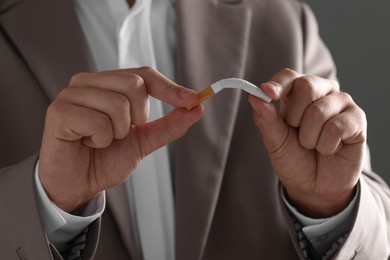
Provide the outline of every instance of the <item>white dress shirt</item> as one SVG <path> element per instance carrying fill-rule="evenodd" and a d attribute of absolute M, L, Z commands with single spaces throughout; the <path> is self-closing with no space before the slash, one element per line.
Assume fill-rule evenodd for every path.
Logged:
<path fill-rule="evenodd" d="M 174 80 L 175 37 L 174 24 L 175 20 L 173 0 L 137 0 L 130 10 L 125 0 L 75 0 L 75 7 L 94 59 L 98 71 L 130 67 L 137 67 L 146 65 L 154 67 L 168 77 Z M 150 158 L 146 158 L 126 184 L 129 196 L 131 210 L 137 224 L 136 230 L 145 260 L 162 259 L 174 259 L 174 234 L 173 193 L 171 185 L 169 163 L 165 147 L 157 151 L 156 156 Z M 40 207 L 45 229 L 51 242 L 58 247 L 65 244 L 103 213 L 105 202 L 105 194 L 103 193 L 88 205 L 83 213 L 84 217 L 70 215 L 57 207 L 49 200 L 36 173 L 36 179 L 40 201 Z M 325 248 L 329 248 L 335 241 L 335 224 L 345 226 L 352 222 L 353 210 L 355 201 L 341 213 L 331 218 L 316 220 L 305 217 L 285 200 L 290 210 L 305 227 L 303 231 L 315 249 L 321 251 Z M 162 213 L 153 215 L 150 211 L 149 204 L 141 199 L 152 190 L 158 190 L 157 196 L 163 201 L 158 201 L 157 209 Z M 161 102 L 151 99 L 151 119 L 161 116 L 162 107 Z M 154 235 L 160 243 L 148 239 Z M 145 175 L 147 179 L 137 178 L 141 175 Z M 160 223 L 157 227 L 151 224 Z"/>

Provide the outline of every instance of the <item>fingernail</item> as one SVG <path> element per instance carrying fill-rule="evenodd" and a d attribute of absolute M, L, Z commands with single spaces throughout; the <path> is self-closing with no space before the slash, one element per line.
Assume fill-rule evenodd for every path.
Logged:
<path fill-rule="evenodd" d="M 262 84 L 262 88 L 266 93 L 267 94 L 274 100 L 279 98 L 283 90 L 281 85 L 278 83 L 273 81 L 269 81 L 267 82 Z"/>
<path fill-rule="evenodd" d="M 267 82 L 271 85 L 272 85 L 275 92 L 275 93 L 279 94 L 282 90 L 282 88 L 280 84 L 276 82 L 270 81 L 271 82 Z"/>
<path fill-rule="evenodd" d="M 188 97 L 194 93 L 195 93 L 195 91 L 190 89 L 184 88 L 179 92 L 179 98 L 180 96 L 183 100 L 184 99 Z"/>

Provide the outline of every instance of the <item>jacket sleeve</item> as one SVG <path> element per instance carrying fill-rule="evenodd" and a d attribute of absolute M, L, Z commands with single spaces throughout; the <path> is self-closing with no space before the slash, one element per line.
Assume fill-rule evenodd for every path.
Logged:
<path fill-rule="evenodd" d="M 34 179 L 34 170 L 38 155 L 36 154 L 19 163 L 0 170 L 0 223 L 1 229 L 0 238 L 2 242 L 0 244 L 0 258 L 12 260 L 29 259 L 38 259 L 42 260 L 57 259 L 62 259 L 60 255 L 53 245 L 48 241 L 43 228 L 36 198 L 36 193 Z M 96 251 L 100 227 L 100 218 L 89 225 L 85 247 L 81 254 L 84 259 L 91 259 Z"/>
<path fill-rule="evenodd" d="M 335 259 L 339 260 L 352 259 L 388 259 L 390 252 L 390 191 L 388 185 L 375 173 L 371 169 L 369 151 L 367 148 L 363 170 L 358 183 L 359 189 L 356 211 L 354 215 L 353 224 L 346 236 L 340 239 L 328 252 L 324 259 Z M 302 17 L 301 17 L 303 33 L 303 63 L 304 73 L 309 74 L 316 75 L 328 78 L 336 79 L 336 69 L 330 53 L 319 36 L 317 23 L 311 10 L 306 4 L 302 4 Z M 291 217 L 288 211 L 281 201 L 282 214 L 286 220 L 291 239 L 301 259 L 306 259 L 299 243 L 299 235 L 296 226 L 297 223 Z"/>
<path fill-rule="evenodd" d="M 354 219 L 354 223 L 346 239 L 335 254 L 334 259 L 340 260 L 343 259 L 355 259 L 359 260 L 368 259 L 389 259 L 390 255 L 390 191 L 389 187 L 383 179 L 376 173 L 372 171 L 371 167 L 370 154 L 367 146 L 362 174 L 358 183 L 360 190 L 357 209 Z"/>

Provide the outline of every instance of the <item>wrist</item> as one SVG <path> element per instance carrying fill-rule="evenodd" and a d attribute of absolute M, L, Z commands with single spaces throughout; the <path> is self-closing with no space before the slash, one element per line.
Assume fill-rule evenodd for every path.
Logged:
<path fill-rule="evenodd" d="M 74 192 L 75 188 L 71 189 L 65 189 L 61 191 L 57 191 L 52 193 L 45 188 L 44 183 L 43 185 L 49 199 L 59 208 L 64 211 L 71 214 L 75 214 L 78 210 L 83 208 L 85 206 L 92 200 L 100 194 L 101 193 L 99 193 L 92 195 L 88 195 L 80 194 L 75 191 Z"/>
<path fill-rule="evenodd" d="M 286 197 L 291 204 L 301 213 L 309 217 L 314 218 L 327 218 L 335 215 L 343 211 L 350 203 L 356 195 L 356 187 L 352 187 L 354 188 L 348 190 L 341 193 L 329 195 L 319 194 L 312 192 L 307 192 L 297 191 L 286 188 Z"/>
<path fill-rule="evenodd" d="M 94 197 L 86 197 L 80 196 L 61 193 L 52 193 L 45 188 L 44 188 L 46 192 L 48 197 L 57 207 L 66 212 L 72 214 L 79 209 L 80 209 L 85 206 L 88 202 L 92 200 Z"/>
<path fill-rule="evenodd" d="M 68 184 L 63 183 L 63 185 L 50 182 L 47 178 L 43 178 L 39 173 L 40 182 L 46 194 L 50 201 L 54 203 L 57 207 L 66 212 L 71 213 L 86 205 L 87 203 L 100 194 L 100 192 L 92 195 L 90 194 L 84 194 L 76 185 Z"/>

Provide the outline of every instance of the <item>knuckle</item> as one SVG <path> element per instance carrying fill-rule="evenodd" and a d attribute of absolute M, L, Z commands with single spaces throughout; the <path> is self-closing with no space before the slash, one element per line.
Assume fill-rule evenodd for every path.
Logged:
<path fill-rule="evenodd" d="M 314 88 L 314 84 L 312 82 L 313 76 L 305 76 L 297 78 L 294 82 L 294 89 L 296 89 L 301 92 L 305 93 L 310 92 L 312 92 Z"/>
<path fill-rule="evenodd" d="M 149 66 L 145 66 L 138 68 L 145 73 L 152 74 L 158 74 L 157 70 L 156 70 L 153 68 Z"/>
<path fill-rule="evenodd" d="M 292 92 L 296 95 L 304 99 L 305 100 L 310 101 L 312 102 L 316 100 L 316 98 L 315 87 L 311 79 L 310 80 L 311 76 L 305 76 L 296 79 L 293 84 L 293 88 Z"/>
<path fill-rule="evenodd" d="M 367 123 L 367 117 L 365 111 L 355 103 L 351 95 L 345 92 L 340 92 L 340 96 L 341 94 L 344 101 L 345 100 L 346 103 L 350 104 L 349 107 L 359 121 L 366 125 Z"/>
<path fill-rule="evenodd" d="M 129 111 L 130 107 L 130 103 L 127 97 L 123 95 L 119 94 L 117 95 L 115 95 L 111 102 L 113 111 L 114 113 L 118 113 L 125 112 Z"/>
<path fill-rule="evenodd" d="M 340 86 L 339 81 L 338 81 L 334 79 L 328 79 L 332 86 L 334 86 L 334 90 L 338 91 L 340 90 Z"/>
<path fill-rule="evenodd" d="M 49 120 L 56 119 L 60 117 L 60 116 L 64 111 L 63 107 L 61 102 L 57 101 L 53 101 L 48 107 L 46 113 L 46 119 Z"/>
<path fill-rule="evenodd" d="M 139 95 L 147 95 L 147 90 L 145 84 L 145 83 L 142 77 L 136 74 L 131 74 L 129 75 L 128 86 L 128 91 L 130 91 Z"/>
<path fill-rule="evenodd" d="M 345 92 L 340 92 L 340 94 L 343 100 L 348 103 L 350 104 L 354 104 L 354 101 L 351 95 Z"/>
<path fill-rule="evenodd" d="M 74 74 L 71 78 L 69 82 L 69 86 L 76 85 L 80 82 L 86 81 L 84 80 L 89 77 L 92 73 L 83 72 L 79 72 L 79 73 Z"/>
<path fill-rule="evenodd" d="M 158 79 L 165 78 L 166 78 L 165 76 L 155 69 L 151 67 L 147 66 L 145 66 L 140 68 L 141 73 L 141 77 L 142 76 L 148 77 L 150 81 L 154 81 Z"/>
<path fill-rule="evenodd" d="M 56 100 L 60 100 L 65 101 L 72 97 L 75 93 L 73 92 L 75 92 L 75 88 L 69 87 L 65 87 L 67 88 L 62 89 L 60 93 L 58 95 L 56 99 Z"/>
<path fill-rule="evenodd" d="M 64 90 L 63 88 L 57 96 L 56 99 L 53 103 L 57 101 L 56 100 L 62 99 L 67 96 L 70 91 L 71 88 L 64 88 Z"/>
<path fill-rule="evenodd" d="M 106 115 L 105 114 L 101 114 L 95 118 L 94 123 L 92 128 L 97 132 L 104 131 L 110 128 L 111 128 L 111 122 L 110 118 Z"/>
<path fill-rule="evenodd" d="M 325 115 L 325 109 L 322 105 L 315 103 L 313 103 L 307 108 L 305 113 L 307 117 L 315 121 L 324 121 L 326 120 Z"/>
<path fill-rule="evenodd" d="M 344 130 L 344 129 L 341 123 L 337 120 L 330 120 L 326 123 L 326 127 L 325 125 L 326 130 L 329 134 L 331 136 L 337 137 L 341 137 Z"/>
<path fill-rule="evenodd" d="M 129 74 L 128 76 L 128 80 L 132 87 L 139 88 L 143 86 L 144 82 L 142 77 L 136 74 Z"/>
<path fill-rule="evenodd" d="M 293 77 L 297 76 L 298 73 L 296 71 L 289 68 L 284 68 L 280 70 L 280 73 L 284 75 Z"/>
<path fill-rule="evenodd" d="M 359 116 L 366 125 L 367 123 L 367 116 L 364 110 L 359 107 L 357 107 L 357 112 Z"/>
<path fill-rule="evenodd" d="M 367 116 L 363 109 L 359 108 L 361 107 L 356 106 L 354 110 L 355 110 L 356 116 L 359 123 L 362 129 L 366 129 L 367 127 Z"/>

